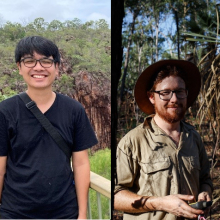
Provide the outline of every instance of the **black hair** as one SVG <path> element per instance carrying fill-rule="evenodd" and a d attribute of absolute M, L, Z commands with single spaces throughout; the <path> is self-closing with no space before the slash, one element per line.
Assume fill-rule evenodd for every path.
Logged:
<path fill-rule="evenodd" d="M 15 63 L 20 62 L 21 58 L 25 55 L 29 55 L 33 56 L 34 51 L 35 52 L 39 54 L 43 55 L 47 57 L 52 56 L 54 60 L 54 62 L 60 64 L 60 54 L 57 46 L 51 41 L 43 37 L 39 36 L 29 36 L 31 37 L 26 37 L 20 40 L 17 45 L 15 51 Z"/>

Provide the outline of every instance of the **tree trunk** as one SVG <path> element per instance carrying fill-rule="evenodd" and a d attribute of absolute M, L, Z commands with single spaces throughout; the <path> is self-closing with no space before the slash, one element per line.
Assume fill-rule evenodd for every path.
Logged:
<path fill-rule="evenodd" d="M 138 75 L 139 77 L 142 71 L 141 64 L 141 59 L 143 46 L 141 45 L 142 46 L 138 46 Z"/>
<path fill-rule="evenodd" d="M 180 59 L 180 54 L 179 39 L 179 27 L 178 16 L 178 12 L 176 9 L 174 12 L 176 24 L 177 32 L 177 45 L 178 59 Z"/>
<path fill-rule="evenodd" d="M 152 39 L 151 44 L 151 64 L 155 63 L 154 62 L 154 58 L 153 49 L 154 44 L 153 46 L 153 41 L 154 37 L 153 34 L 153 30 L 151 30 L 151 35 Z"/>
<path fill-rule="evenodd" d="M 126 54 L 124 67 L 124 71 L 122 79 L 121 87 L 120 96 L 120 100 L 123 101 L 124 94 L 125 84 L 125 83 L 127 72 L 129 60 L 129 56 L 130 48 L 132 41 L 132 36 L 134 31 L 135 21 L 137 17 L 138 13 L 134 11 L 133 13 L 133 17 L 132 21 L 129 35 L 128 40 L 127 49 Z"/>
<path fill-rule="evenodd" d="M 159 15 L 156 19 L 156 43 L 155 48 L 156 46 L 156 53 L 155 51 L 156 55 L 155 53 L 156 57 L 156 61 L 158 61 L 158 44 L 159 30 Z"/>
<path fill-rule="evenodd" d="M 156 10 L 155 12 L 156 8 L 153 6 L 154 15 L 156 26 L 156 30 L 155 31 L 156 33 L 155 38 L 156 36 L 155 43 L 155 50 L 156 48 L 155 54 L 155 58 L 156 60 L 154 61 L 158 61 L 158 43 L 159 39 L 158 41 L 159 35 L 159 14 L 157 14 Z"/>

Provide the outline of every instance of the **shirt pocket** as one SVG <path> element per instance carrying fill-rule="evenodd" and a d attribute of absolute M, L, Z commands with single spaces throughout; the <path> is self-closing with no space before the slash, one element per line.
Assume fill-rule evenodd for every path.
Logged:
<path fill-rule="evenodd" d="M 157 160 L 159 161 L 155 160 L 157 161 L 152 161 L 149 163 L 147 163 L 143 165 L 143 169 L 144 173 L 149 174 L 150 174 L 161 171 L 168 169 L 170 166 L 171 165 L 170 160 L 169 158 L 164 158 L 162 159 Z"/>
<path fill-rule="evenodd" d="M 146 163 L 142 164 L 142 174 L 143 183 L 140 183 L 145 185 L 143 194 L 150 196 L 164 196 L 168 194 L 170 194 L 172 174 L 172 167 L 171 162 L 169 157 L 165 158 L 159 158 L 156 160 L 152 160 L 148 163 Z"/>

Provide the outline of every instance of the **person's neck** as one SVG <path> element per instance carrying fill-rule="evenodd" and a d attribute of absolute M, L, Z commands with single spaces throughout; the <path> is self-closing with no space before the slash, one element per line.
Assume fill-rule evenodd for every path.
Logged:
<path fill-rule="evenodd" d="M 154 116 L 154 120 L 157 125 L 169 135 L 173 136 L 171 135 L 174 133 L 180 133 L 180 121 L 179 121 L 175 123 L 169 123 L 164 120 L 157 114 Z"/>
<path fill-rule="evenodd" d="M 46 104 L 52 100 L 54 100 L 56 95 L 55 94 L 50 87 L 50 89 L 38 89 L 28 88 L 26 92 L 33 101 L 38 105 L 42 105 Z"/>

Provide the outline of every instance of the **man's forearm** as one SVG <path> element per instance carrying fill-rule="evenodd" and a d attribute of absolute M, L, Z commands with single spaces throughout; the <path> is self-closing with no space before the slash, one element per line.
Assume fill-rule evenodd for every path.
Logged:
<path fill-rule="evenodd" d="M 79 209 L 79 212 L 78 219 L 86 219 L 87 211 L 88 192 L 89 188 L 90 178 L 90 167 L 88 155 L 88 151 L 86 150 L 82 150 L 84 151 L 74 152 L 73 151 L 72 158 L 72 163 L 74 175 L 76 190 L 77 197 Z"/>
<path fill-rule="evenodd" d="M 141 213 L 155 211 L 162 211 L 167 212 L 173 214 L 177 216 L 184 216 L 184 217 L 193 219 L 199 217 L 197 216 L 205 213 L 201 210 L 197 210 L 190 207 L 185 201 L 191 201 L 195 198 L 194 197 L 190 195 L 180 195 L 182 194 L 171 195 L 160 197 L 156 197 L 152 196 L 150 197 L 137 195 L 127 190 L 122 190 L 115 194 L 114 205 L 115 210 L 120 210 L 129 213 Z"/>
<path fill-rule="evenodd" d="M 89 185 L 90 181 L 90 168 L 89 164 L 83 164 L 83 165 L 75 167 L 74 170 L 74 176 L 76 189 L 77 197 L 79 208 L 79 215 L 80 217 L 82 213 L 85 217 L 86 216 L 88 196 Z"/>
<path fill-rule="evenodd" d="M 1 198 L 2 192 L 4 181 L 4 175 L 0 175 L 0 204 L 1 202 Z"/>
<path fill-rule="evenodd" d="M 156 202 L 155 201 L 156 197 L 154 197 L 140 196 L 128 190 L 122 190 L 115 194 L 114 205 L 114 209 L 119 210 L 130 213 L 141 213 L 145 212 L 154 211 L 155 209 L 156 208 L 152 205 L 152 201 Z"/>
<path fill-rule="evenodd" d="M 4 182 L 4 178 L 6 171 L 6 165 L 7 157 L 5 156 L 0 156 L 0 202 L 1 204 L 2 192 Z"/>

